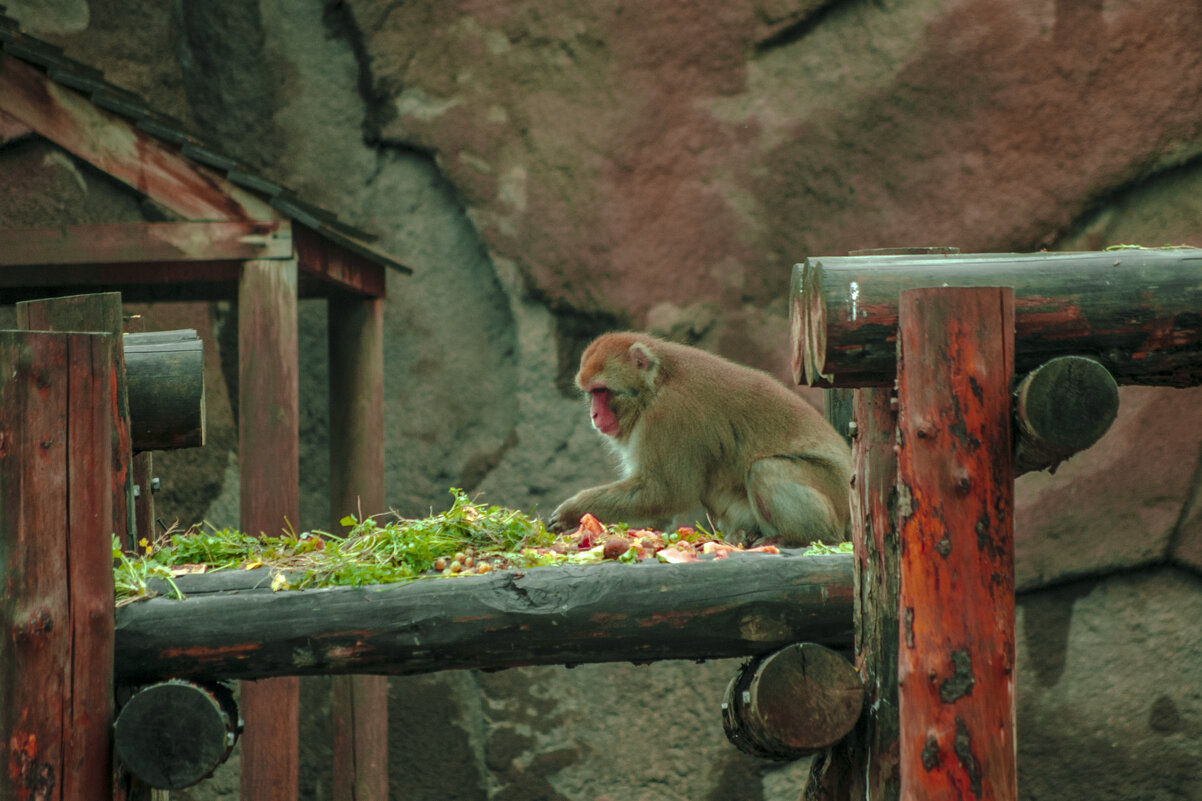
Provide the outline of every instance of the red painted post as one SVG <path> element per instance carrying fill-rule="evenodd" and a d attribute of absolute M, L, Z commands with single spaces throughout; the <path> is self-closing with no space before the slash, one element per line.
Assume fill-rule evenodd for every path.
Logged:
<path fill-rule="evenodd" d="M 901 800 L 988 799 L 1011 801 L 1016 798 L 1014 651 L 1013 483 L 1010 396 L 1014 359 L 1014 294 L 1012 288 L 919 288 L 902 292 L 899 309 L 898 515 L 901 535 L 899 605 L 899 727 Z"/>
<path fill-rule="evenodd" d="M 7 755 L 0 773 L 0 799 L 66 801 L 102 801 L 112 794 L 111 724 L 113 708 L 113 579 L 111 567 L 112 495 L 112 390 L 115 380 L 112 335 L 33 332 L 0 333 L 0 738 Z"/>
<path fill-rule="evenodd" d="M 341 531 L 340 519 L 348 514 L 371 516 L 385 511 L 383 412 L 383 299 L 344 298 L 328 300 L 330 453 L 332 531 Z M 333 798 L 337 801 L 388 801 L 387 729 L 388 725 L 388 681 L 386 676 L 333 676 L 332 683 L 333 747 Z"/>
<path fill-rule="evenodd" d="M 114 444 L 112 449 L 114 486 L 113 493 L 114 532 L 126 548 L 133 549 L 136 543 L 136 527 L 133 506 L 133 478 L 131 466 L 131 436 L 126 387 L 124 352 L 119 337 L 123 329 L 122 300 L 119 292 L 107 292 L 19 302 L 16 306 L 18 328 L 27 330 L 84 331 L 107 332 L 117 337 L 113 352 L 116 368 L 116 379 L 112 400 Z"/>
<path fill-rule="evenodd" d="M 239 445 L 242 529 L 248 533 L 278 535 L 288 523 L 299 525 L 297 266 L 294 260 L 245 261 L 239 287 L 238 310 L 239 340 Z M 241 741 L 241 797 L 247 801 L 295 801 L 298 794 L 298 766 L 299 678 L 291 677 L 242 683 L 241 704 L 245 728 Z"/>

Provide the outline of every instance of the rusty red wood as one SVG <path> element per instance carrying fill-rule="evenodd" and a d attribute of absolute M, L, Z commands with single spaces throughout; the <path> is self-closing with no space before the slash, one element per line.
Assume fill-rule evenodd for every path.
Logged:
<path fill-rule="evenodd" d="M 81 264 L 87 265 L 155 263 L 290 258 L 292 254 L 291 224 L 286 220 L 205 222 L 115 223 L 20 229 L 0 228 L 0 267 Z"/>
<path fill-rule="evenodd" d="M 122 300 L 119 292 L 72 296 L 17 303 L 17 327 L 28 330 L 95 331 L 111 333 L 116 338 L 123 330 Z M 113 520 L 112 531 L 127 548 L 132 548 L 135 541 L 136 524 L 133 509 L 133 477 L 131 467 L 131 435 L 123 348 L 113 348 L 115 367 L 111 401 L 113 437 L 112 460 L 113 493 L 112 500 Z"/>
<path fill-rule="evenodd" d="M 123 118 L 99 108 L 81 94 L 51 81 L 44 73 L 12 56 L 0 56 L 0 106 L 7 114 L 59 146 L 180 215 L 190 220 L 270 220 L 283 218 L 268 203 L 216 173 L 182 156 L 175 148 L 157 140 Z"/>
<path fill-rule="evenodd" d="M 6 745 L 7 759 L 0 776 L 0 797 L 21 801 L 28 799 L 79 801 L 111 798 L 111 726 L 113 706 L 113 580 L 111 568 L 111 388 L 113 380 L 113 337 L 106 334 L 68 334 L 37 332 L 0 332 L 0 542 L 2 590 L 0 594 L 0 741 Z"/>
<path fill-rule="evenodd" d="M 1014 361 L 1014 293 L 1010 288 L 920 288 L 901 293 L 899 308 L 898 516 L 900 528 L 898 665 L 900 784 L 902 799 L 994 799 L 1012 801 L 1016 796 L 1014 660 L 1013 474 L 1011 465 L 1010 392 Z"/>
<path fill-rule="evenodd" d="M 290 261 L 249 261 L 243 264 L 238 303 L 239 349 L 239 445 L 242 529 L 249 533 L 279 534 L 287 525 L 299 526 L 297 264 Z M 298 678 L 283 678 L 244 683 L 241 698 L 245 728 L 242 740 L 241 795 L 247 801 L 295 801 L 298 790 Z"/>
<path fill-rule="evenodd" d="M 1063 253 L 816 257 L 794 267 L 792 283 L 791 330 L 795 377 L 802 383 L 837 387 L 892 386 L 895 375 L 898 295 L 904 289 L 937 286 L 1011 286 L 1016 294 L 1016 369 L 1023 374 L 1060 355 L 1090 355 L 1102 363 L 1120 384 L 1194 386 L 1202 381 L 1202 249 L 1173 248 Z"/>
<path fill-rule="evenodd" d="M 353 293 L 373 297 L 384 297 L 386 293 L 386 269 L 383 264 L 335 245 L 327 239 L 302 225 L 294 225 L 293 234 L 303 277 L 310 277 Z"/>
<path fill-rule="evenodd" d="M 383 393 L 383 301 L 379 298 L 335 298 L 328 301 L 330 454 L 332 531 L 341 531 L 340 518 L 352 513 L 358 518 L 385 512 L 385 471 Z M 333 793 L 334 801 L 388 801 L 387 731 L 388 727 L 388 684 L 386 676 L 335 676 L 332 681 L 332 708 L 334 732 Z"/>
<path fill-rule="evenodd" d="M 69 562 L 68 581 L 71 626 L 70 685 L 69 703 L 63 711 L 68 731 L 66 772 L 64 776 L 63 799 L 94 800 L 112 786 L 112 745 L 114 625 L 112 554 L 113 512 L 113 401 L 117 383 L 113 351 L 117 348 L 117 334 L 101 336 L 70 335 L 71 347 L 68 396 L 68 486 L 69 521 L 67 548 Z"/>

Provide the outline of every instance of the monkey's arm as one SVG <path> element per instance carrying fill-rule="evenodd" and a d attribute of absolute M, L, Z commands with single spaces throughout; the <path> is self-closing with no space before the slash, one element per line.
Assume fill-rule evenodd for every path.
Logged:
<path fill-rule="evenodd" d="M 637 474 L 622 480 L 581 491 L 560 504 L 550 517 L 547 527 L 553 531 L 567 531 L 575 528 L 584 514 L 589 513 L 606 523 L 624 522 L 632 525 L 651 526 L 663 525 L 675 515 L 691 510 L 696 502 L 696 492 L 684 487 L 675 487 Z"/>

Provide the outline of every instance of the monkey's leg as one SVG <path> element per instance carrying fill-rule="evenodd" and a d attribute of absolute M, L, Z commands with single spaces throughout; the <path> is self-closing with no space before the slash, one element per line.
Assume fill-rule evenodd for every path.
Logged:
<path fill-rule="evenodd" d="M 774 457 L 757 460 L 748 470 L 747 487 L 751 508 L 763 537 L 772 538 L 782 545 L 797 547 L 815 542 L 836 543 L 846 540 L 848 513 L 837 504 L 837 498 L 846 506 L 847 490 L 840 487 L 831 467 L 822 460 L 799 457 Z"/>

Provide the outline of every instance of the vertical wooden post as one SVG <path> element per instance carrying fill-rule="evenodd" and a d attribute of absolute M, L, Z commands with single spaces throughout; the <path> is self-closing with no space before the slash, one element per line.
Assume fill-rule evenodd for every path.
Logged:
<path fill-rule="evenodd" d="M 113 707 L 113 579 L 111 565 L 112 497 L 112 437 L 113 337 L 106 334 L 59 334 L 39 332 L 0 332 L 0 588 L 0 741 L 8 753 L 0 777 L 0 797 L 7 799 L 60 799 L 72 801 L 112 798 L 111 724 Z"/>
<path fill-rule="evenodd" d="M 120 339 L 123 328 L 122 299 L 119 291 L 19 302 L 16 307 L 18 328 L 45 331 L 108 332 L 116 337 L 113 352 L 116 368 L 116 382 L 113 388 L 113 471 L 113 529 L 126 549 L 133 549 L 137 538 L 133 498 L 134 479 L 131 463 L 131 438 L 123 350 Z"/>
<path fill-rule="evenodd" d="M 299 511 L 297 269 L 296 260 L 257 260 L 243 263 L 238 302 L 239 348 L 239 445 L 242 529 L 248 533 L 277 534 L 289 523 L 297 526 Z M 242 683 L 241 702 L 245 728 L 241 743 L 241 797 L 247 801 L 295 801 L 298 793 L 298 678 L 292 677 Z"/>
<path fill-rule="evenodd" d="M 915 289 L 901 292 L 899 311 L 898 515 L 901 534 L 899 604 L 899 728 L 901 799 L 970 799 L 1016 799 L 1014 659 L 1013 483 L 1010 396 L 1014 352 L 1013 289 L 996 287 Z"/>
<path fill-rule="evenodd" d="M 332 531 L 341 530 L 340 519 L 347 514 L 372 515 L 385 511 L 384 486 L 383 354 L 382 299 L 339 298 L 328 301 L 330 454 Z M 334 732 L 333 797 L 336 801 L 388 801 L 387 723 L 388 682 L 385 676 L 334 676 L 331 682 Z"/>
<path fill-rule="evenodd" d="M 891 390 L 861 389 L 852 392 L 853 452 L 852 532 L 856 565 L 855 580 L 856 660 L 865 688 L 864 711 L 851 735 L 813 763 L 807 798 L 830 801 L 898 799 L 899 786 L 898 765 L 898 540 L 896 510 L 897 459 L 894 449 L 896 438 L 896 412 Z"/>

